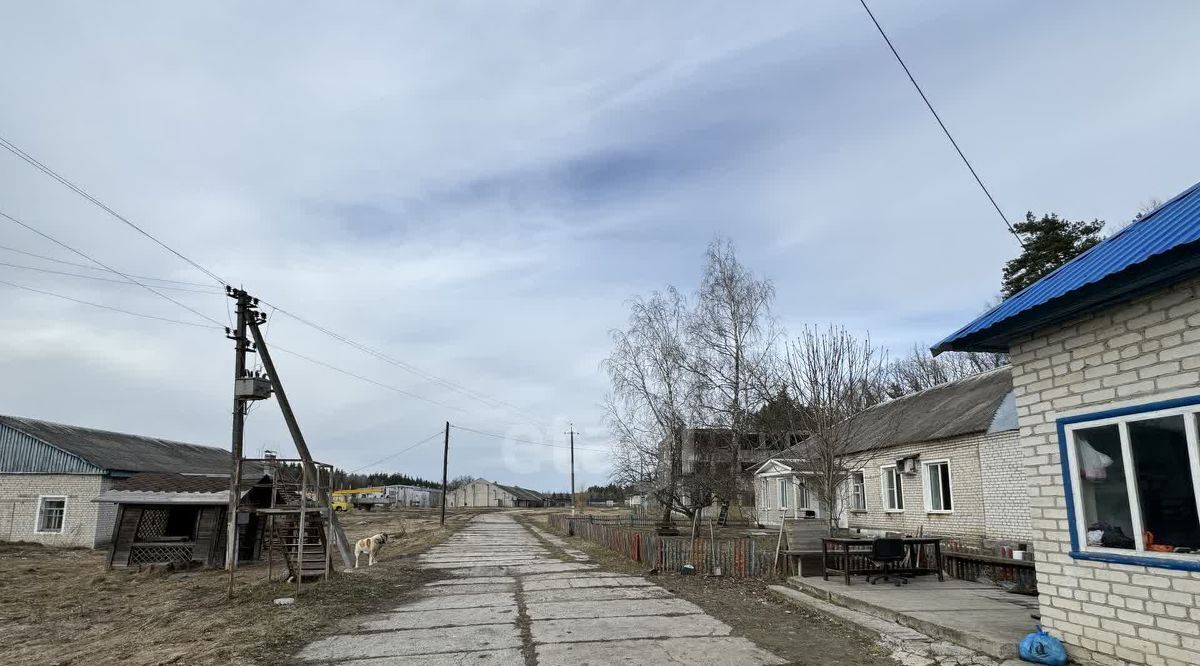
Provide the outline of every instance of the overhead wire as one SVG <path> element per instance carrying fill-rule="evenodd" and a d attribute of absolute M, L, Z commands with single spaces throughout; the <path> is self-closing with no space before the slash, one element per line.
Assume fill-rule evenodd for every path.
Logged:
<path fill-rule="evenodd" d="M 451 428 L 494 438 L 526 444 L 542 446 L 553 448 L 570 449 L 570 445 L 561 445 L 524 439 L 488 432 L 451 423 Z M 582 451 L 591 451 L 608 453 L 609 451 L 605 449 L 575 446 L 573 450 Z"/>
<path fill-rule="evenodd" d="M 437 401 L 369 378 L 340 368 L 330 364 L 293 351 L 273 343 L 268 346 L 273 351 L 279 351 L 342 374 L 359 380 L 397 393 L 415 399 L 456 411 L 465 411 L 458 407 Z"/>
<path fill-rule="evenodd" d="M 136 312 L 72 297 L 58 293 L 0 280 L 0 284 L 14 288 L 28 291 L 102 309 L 142 318 L 206 329 L 224 329 L 221 325 L 213 326 L 196 322 L 192 322 Z"/>
<path fill-rule="evenodd" d="M 164 299 L 175 304 L 220 327 L 224 328 L 223 324 L 209 316 L 165 294 L 146 284 L 135 279 L 129 275 L 117 270 L 81 251 L 0 210 L 0 216 L 19 226 L 76 254 L 109 271 L 114 273 Z"/>
<path fill-rule="evenodd" d="M 229 284 L 211 271 L 173 248 L 114 210 L 101 201 L 39 161 L 2 136 L 0 136 L 0 146 L 7 150 L 43 173 L 67 187 L 106 212 L 110 215 L 138 232 L 216 281 L 219 285 L 224 286 Z"/>
<path fill-rule="evenodd" d="M 334 331 L 260 298 L 260 302 L 273 308 L 279 313 L 380 360 L 493 408 L 524 415 L 532 424 L 538 424 L 537 416 L 505 401 L 490 397 L 449 380 L 430 373 Z M 222 286 L 230 286 L 227 282 L 210 270 L 173 248 L 35 158 L 1 135 L 0 146 L 103 210 L 114 218 L 134 229 L 174 255 L 208 276 Z M 215 324 L 220 325 L 216 320 L 133 279 L 130 275 L 122 273 L 4 213 L 0 212 L 6 218 L 96 264 L 133 282 Z M 232 319 L 226 303 L 228 317 L 232 328 Z"/>
<path fill-rule="evenodd" d="M 11 252 L 55 263 L 96 271 L 107 271 L 107 269 L 81 263 L 63 260 L 7 246 L 0 245 L 0 250 Z M 154 282 L 162 282 L 187 286 L 208 288 L 214 290 L 219 289 L 207 283 L 202 283 L 139 275 L 128 273 L 131 277 Z M 212 293 L 219 293 L 217 290 Z"/>
<path fill-rule="evenodd" d="M 865 0 L 859 0 L 861 5 L 884 40 L 932 115 L 987 198 L 1019 245 L 1024 249 L 1026 245 L 1008 219 L 983 181 L 956 141 L 907 65 L 871 10 Z"/>
<path fill-rule="evenodd" d="M 443 434 L 443 430 L 438 431 L 427 437 L 397 452 L 373 462 L 345 473 L 349 474 L 353 474 L 369 467 L 372 467 L 403 454 L 433 439 L 438 436 Z"/>
<path fill-rule="evenodd" d="M 261 303 L 275 309 L 276 312 L 314 329 L 340 342 L 416 376 L 473 399 L 492 408 L 505 410 L 536 419 L 536 416 L 516 406 L 485 395 L 446 379 L 430 373 L 357 341 L 260 298 Z M 537 420 L 531 420 L 530 423 L 538 424 Z"/>
<path fill-rule="evenodd" d="M 91 275 L 84 275 L 76 273 L 10 263 L 6 262 L 0 262 L 0 266 L 4 267 L 31 271 L 68 277 L 118 284 L 125 286 L 139 286 L 134 283 L 122 280 Z M 218 293 L 210 290 L 200 290 L 192 288 L 163 285 L 154 285 L 159 289 L 191 293 L 210 295 Z"/>

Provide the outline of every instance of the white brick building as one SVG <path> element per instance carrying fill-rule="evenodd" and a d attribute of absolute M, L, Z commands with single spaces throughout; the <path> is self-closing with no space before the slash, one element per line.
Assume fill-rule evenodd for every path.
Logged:
<path fill-rule="evenodd" d="M 1046 627 L 1066 643 L 1073 659 L 1086 663 L 1200 665 L 1200 359 L 1200 189 L 1194 187 L 1000 305 L 940 343 L 934 350 L 1010 351 L 1020 428 L 1020 443 L 1026 457 L 1041 614 Z"/>
<path fill-rule="evenodd" d="M 873 534 L 892 532 L 943 536 L 971 542 L 1027 542 L 1031 537 L 1023 458 L 1020 454 L 1010 370 L 1002 368 L 896 399 L 862 413 L 855 425 L 855 440 L 843 462 L 854 469 L 835 516 L 839 525 Z M 756 504 L 758 523 L 778 526 L 781 516 L 792 517 L 808 509 L 823 519 L 829 514 L 803 482 L 802 443 L 762 464 L 756 471 Z"/>
<path fill-rule="evenodd" d="M 15 417 L 0 416 L 0 540 L 37 542 L 52 545 L 96 547 L 108 544 L 111 539 L 116 513 L 115 505 L 95 501 L 100 494 L 112 488 L 113 482 L 139 472 L 166 472 L 200 474 L 230 474 L 230 453 L 219 449 L 159 439 L 89 429 Z"/>

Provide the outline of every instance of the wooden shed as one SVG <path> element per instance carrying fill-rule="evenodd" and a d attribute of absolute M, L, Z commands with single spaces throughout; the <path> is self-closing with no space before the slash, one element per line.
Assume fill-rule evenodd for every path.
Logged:
<path fill-rule="evenodd" d="M 108 560 L 108 567 L 134 567 L 151 565 L 223 567 L 225 556 L 226 515 L 229 499 L 229 481 L 228 476 L 142 473 L 120 481 L 95 500 L 116 505 L 117 513 Z M 254 509 L 271 506 L 272 478 L 264 475 L 259 482 L 241 494 L 240 504 L 251 509 L 239 523 L 239 561 L 256 560 L 260 554 L 265 521 L 260 520 Z"/>

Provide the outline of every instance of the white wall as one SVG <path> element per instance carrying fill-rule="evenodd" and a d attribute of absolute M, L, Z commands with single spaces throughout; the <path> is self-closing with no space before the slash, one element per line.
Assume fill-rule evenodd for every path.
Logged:
<path fill-rule="evenodd" d="M 1022 447 L 1026 459 L 1033 542 L 1038 553 L 1037 574 L 1043 625 L 1065 642 L 1075 659 L 1110 665 L 1130 663 L 1193 666 L 1200 662 L 1200 572 L 1072 558 L 1066 501 L 1056 419 L 1142 403 L 1200 395 L 1200 281 L 1192 280 L 1018 341 L 1010 349 Z"/>
<path fill-rule="evenodd" d="M 4 474 L 0 474 L 0 541 L 27 541 L 53 545 L 95 547 L 109 544 L 115 516 L 115 507 L 92 501 L 111 485 L 111 481 L 102 475 Z M 62 533 L 39 533 L 35 531 L 40 496 L 67 496 Z"/>

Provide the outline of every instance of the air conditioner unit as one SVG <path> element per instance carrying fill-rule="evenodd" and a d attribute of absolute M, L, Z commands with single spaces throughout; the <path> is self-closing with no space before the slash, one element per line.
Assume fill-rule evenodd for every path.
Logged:
<path fill-rule="evenodd" d="M 918 462 L 919 456 L 910 456 L 896 460 L 896 468 L 901 474 L 908 475 L 915 475 L 918 471 Z"/>

